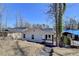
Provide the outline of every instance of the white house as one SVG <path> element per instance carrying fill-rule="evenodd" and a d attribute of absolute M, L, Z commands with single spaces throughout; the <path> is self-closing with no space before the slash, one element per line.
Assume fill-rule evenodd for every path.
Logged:
<path fill-rule="evenodd" d="M 53 30 L 50 28 L 43 29 L 39 28 L 28 28 L 28 29 L 23 31 L 23 38 L 26 40 L 37 42 L 43 42 L 45 40 L 53 40 L 53 36 L 54 34 Z"/>
<path fill-rule="evenodd" d="M 39 42 L 43 42 L 47 40 L 49 41 L 53 40 L 53 38 L 54 32 L 52 28 L 47 28 L 43 29 L 39 28 L 28 28 L 20 30 L 18 29 L 11 29 L 8 31 L 8 35 L 6 36 L 11 37 L 14 39 L 21 39 L 30 41 Z"/>

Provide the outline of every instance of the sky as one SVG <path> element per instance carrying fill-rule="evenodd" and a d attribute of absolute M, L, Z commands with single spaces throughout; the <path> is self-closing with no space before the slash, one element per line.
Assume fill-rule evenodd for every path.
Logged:
<path fill-rule="evenodd" d="M 47 19 L 47 15 L 46 15 L 45 11 L 48 7 L 48 4 L 25 4 L 20 3 L 16 4 L 3 4 L 4 6 L 4 10 L 3 14 L 4 16 L 2 17 L 7 19 L 7 22 L 8 26 L 14 26 L 16 22 L 16 16 L 19 15 L 17 16 L 22 16 L 23 19 L 32 24 L 47 24 L 48 23 L 46 19 Z"/>
<path fill-rule="evenodd" d="M 11 4 L 13 3 L 9 3 L 5 4 L 5 3 L 1 5 L 4 7 L 2 13 L 3 11 L 3 18 L 4 24 L 6 19 L 7 19 L 7 26 L 9 27 L 13 27 L 15 25 L 16 21 L 16 16 L 19 15 L 17 16 L 22 16 L 24 20 L 32 24 L 48 24 L 51 28 L 52 24 L 49 20 L 48 22 L 49 19 L 47 14 L 46 13 L 47 9 L 48 11 L 48 5 L 50 4 L 42 3 L 34 3 L 36 4 L 30 3 L 24 3 L 26 4 L 22 3 L 15 3 Z M 78 21 L 79 17 L 79 4 L 67 4 L 67 7 L 64 15 L 64 19 L 67 20 L 69 19 L 67 18 L 76 18 Z"/>
<path fill-rule="evenodd" d="M 67 4 L 67 7 L 65 12 L 64 17 L 65 20 L 69 20 L 69 18 L 75 18 L 78 22 L 79 20 L 78 21 L 79 17 L 79 3 L 71 3 Z"/>

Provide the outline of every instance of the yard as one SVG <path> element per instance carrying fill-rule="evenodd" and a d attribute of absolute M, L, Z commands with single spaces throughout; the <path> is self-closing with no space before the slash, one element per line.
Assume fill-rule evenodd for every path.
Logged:
<path fill-rule="evenodd" d="M 54 50 L 53 56 L 79 56 L 79 48 L 75 49 L 77 48 L 60 48 L 56 47 L 52 49 Z"/>
<path fill-rule="evenodd" d="M 0 55 L 5 56 L 49 56 L 49 53 L 51 49 L 49 49 L 49 48 L 44 46 L 44 45 L 39 44 L 30 42 L 19 40 L 0 40 Z"/>
<path fill-rule="evenodd" d="M 79 56 L 79 48 L 66 48 L 52 47 L 47 47 L 42 44 L 35 43 L 21 40 L 12 40 L 8 39 L 6 40 L 0 40 L 0 57 L 1 55 L 4 56 L 50 56 L 50 54 L 53 56 Z M 52 48 L 53 52 L 51 54 L 51 50 Z"/>

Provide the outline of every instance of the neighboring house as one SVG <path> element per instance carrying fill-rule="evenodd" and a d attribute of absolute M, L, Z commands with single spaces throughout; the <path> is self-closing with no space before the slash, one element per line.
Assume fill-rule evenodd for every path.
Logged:
<path fill-rule="evenodd" d="M 50 28 L 43 29 L 39 28 L 28 28 L 27 30 L 23 31 L 23 38 L 26 40 L 38 42 L 43 42 L 47 40 L 51 40 L 49 41 L 53 40 L 53 37 L 54 33 L 52 29 Z"/>
<path fill-rule="evenodd" d="M 75 40 L 79 40 L 79 30 L 65 30 L 63 33 L 64 35 L 69 36 Z"/>
<path fill-rule="evenodd" d="M 65 30 L 64 32 L 63 30 L 63 35 L 65 35 L 71 38 L 72 39 L 71 42 L 72 44 L 70 45 L 79 46 L 79 30 Z"/>

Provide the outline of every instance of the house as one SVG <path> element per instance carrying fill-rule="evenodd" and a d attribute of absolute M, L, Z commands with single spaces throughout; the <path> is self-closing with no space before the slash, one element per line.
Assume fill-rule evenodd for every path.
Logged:
<path fill-rule="evenodd" d="M 40 28 L 32 28 L 20 29 L 13 28 L 9 29 L 5 32 L 7 32 L 7 37 L 9 37 L 13 39 L 21 39 L 29 41 L 37 42 L 41 42 L 39 43 L 43 42 L 47 42 L 47 41 L 51 42 L 55 39 L 53 39 L 54 35 L 54 32 L 52 28 L 42 28 L 44 29 Z"/>
<path fill-rule="evenodd" d="M 64 30 L 63 33 L 63 35 L 65 35 L 71 38 L 72 39 L 71 42 L 72 44 L 70 45 L 79 46 L 79 30 Z"/>
<path fill-rule="evenodd" d="M 43 42 L 47 40 L 49 41 L 53 40 L 53 37 L 54 33 L 52 28 L 47 28 L 43 29 L 39 28 L 28 28 L 28 29 L 23 31 L 23 37 L 25 40 L 37 42 Z"/>
<path fill-rule="evenodd" d="M 79 30 L 65 30 L 63 33 L 63 35 L 69 36 L 75 40 L 79 40 Z"/>

